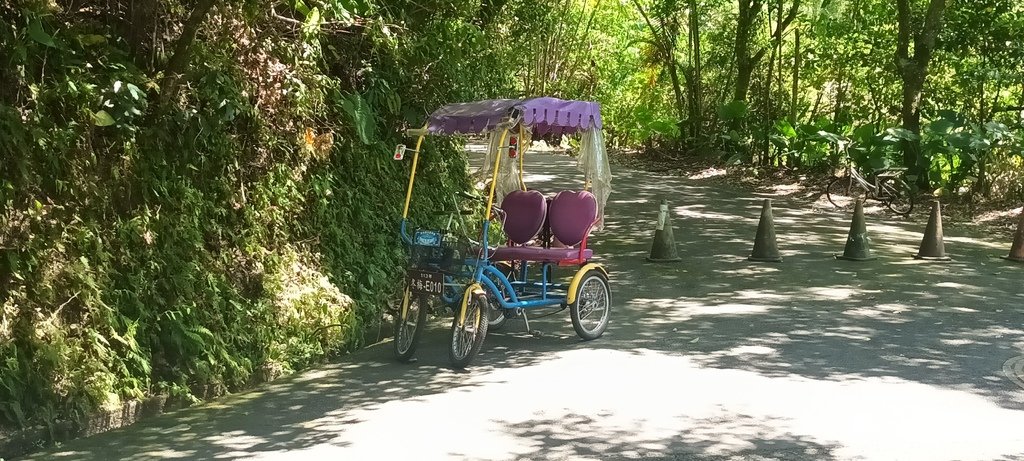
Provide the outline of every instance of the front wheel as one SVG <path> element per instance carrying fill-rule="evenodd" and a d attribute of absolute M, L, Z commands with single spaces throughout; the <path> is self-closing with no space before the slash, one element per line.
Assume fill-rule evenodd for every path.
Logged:
<path fill-rule="evenodd" d="M 425 328 L 429 309 L 426 297 L 412 294 L 408 286 L 404 292 L 403 298 L 395 316 L 393 345 L 396 358 L 402 362 L 408 362 L 412 360 L 421 338 L 422 332 Z"/>
<path fill-rule="evenodd" d="M 855 204 L 856 201 L 865 199 L 866 195 L 866 190 L 861 186 L 859 182 L 849 175 L 836 178 L 829 183 L 826 189 L 826 196 L 829 202 L 834 206 L 840 208 Z"/>
<path fill-rule="evenodd" d="M 879 185 L 880 190 L 888 196 L 886 206 L 892 211 L 897 214 L 906 216 L 910 214 L 914 207 L 913 190 L 911 186 L 905 181 L 895 178 L 890 178 L 882 181 Z"/>
<path fill-rule="evenodd" d="M 582 276 L 575 292 L 575 299 L 569 306 L 571 321 L 576 332 L 582 339 L 587 341 L 596 339 L 602 335 L 608 326 L 611 302 L 611 295 L 607 277 L 600 269 L 590 268 Z"/>
<path fill-rule="evenodd" d="M 474 287 L 468 287 L 464 295 L 463 302 L 453 321 L 451 329 L 451 338 L 449 350 L 449 358 L 454 368 L 462 369 L 467 367 L 480 350 L 488 329 L 488 314 L 489 304 L 485 294 L 472 291 Z"/>

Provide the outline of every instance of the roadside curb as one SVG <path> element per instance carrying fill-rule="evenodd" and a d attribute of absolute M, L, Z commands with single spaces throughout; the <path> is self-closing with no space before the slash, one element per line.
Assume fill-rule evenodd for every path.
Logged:
<path fill-rule="evenodd" d="M 91 436 L 133 425 L 137 423 L 163 414 L 194 406 L 183 399 L 175 399 L 168 395 L 162 394 L 143 399 L 125 402 L 119 409 L 99 411 L 89 415 L 83 423 L 68 421 L 57 421 L 50 429 L 44 424 L 0 434 L 0 461 L 14 461 L 20 457 L 50 448 L 56 444 Z M 232 394 L 248 392 L 266 384 L 325 365 L 338 358 L 369 347 L 389 337 L 386 326 L 382 324 L 368 328 L 362 334 L 363 343 L 360 347 L 335 356 L 326 357 L 320 362 L 289 374 L 277 376 L 270 379 L 256 379 L 243 388 L 231 393 L 213 391 L 209 386 L 200 398 L 201 402 L 196 405 L 207 404 Z"/>
<path fill-rule="evenodd" d="M 130 401 L 122 405 L 120 409 L 99 412 L 89 416 L 83 424 L 70 421 L 62 421 L 55 423 L 52 429 L 45 426 L 35 426 L 15 431 L 0 440 L 0 460 L 9 459 L 49 447 L 56 443 L 93 435 L 131 425 L 141 420 L 187 406 L 184 402 L 169 402 L 168 395 L 159 395 L 140 401 Z"/>

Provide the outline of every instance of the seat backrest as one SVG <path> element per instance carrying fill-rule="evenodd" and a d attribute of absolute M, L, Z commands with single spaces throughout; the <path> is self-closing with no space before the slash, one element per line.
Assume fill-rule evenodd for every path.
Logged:
<path fill-rule="evenodd" d="M 549 225 L 552 233 L 562 244 L 569 246 L 575 246 L 584 240 L 597 219 L 598 206 L 596 197 L 588 191 L 561 191 L 552 199 L 548 216 Z"/>
<path fill-rule="evenodd" d="M 535 237 L 543 226 L 547 210 L 547 203 L 543 194 L 535 190 L 526 191 L 516 190 L 506 195 L 501 204 L 501 209 L 506 214 L 503 226 L 504 232 L 511 242 L 518 244 L 525 244 Z"/>

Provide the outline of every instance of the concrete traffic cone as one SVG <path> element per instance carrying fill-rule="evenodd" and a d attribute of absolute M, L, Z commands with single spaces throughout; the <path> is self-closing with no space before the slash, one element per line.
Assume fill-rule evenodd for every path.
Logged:
<path fill-rule="evenodd" d="M 915 259 L 939 261 L 947 261 L 951 259 L 946 255 L 944 245 L 940 202 L 936 200 L 932 204 L 932 211 L 928 222 L 925 231 L 918 254 L 914 256 Z"/>
<path fill-rule="evenodd" d="M 1009 255 L 1001 258 L 1011 261 L 1018 262 L 1024 262 L 1024 210 L 1022 210 L 1021 216 L 1019 222 L 1011 249 Z"/>
<path fill-rule="evenodd" d="M 765 199 L 763 205 L 761 213 L 752 253 L 747 259 L 751 261 L 764 262 L 781 262 L 782 259 L 777 246 L 776 236 L 774 228 L 771 203 L 771 199 Z"/>
<path fill-rule="evenodd" d="M 653 262 L 674 262 L 682 260 L 680 259 L 674 240 L 673 231 L 667 200 L 662 200 L 659 209 L 658 221 L 650 253 L 646 260 Z"/>
<path fill-rule="evenodd" d="M 867 234 L 866 225 L 863 208 L 863 201 L 859 199 L 856 202 L 854 215 L 843 255 L 834 255 L 838 259 L 857 261 L 865 261 L 877 259 L 870 252 L 870 239 Z"/>

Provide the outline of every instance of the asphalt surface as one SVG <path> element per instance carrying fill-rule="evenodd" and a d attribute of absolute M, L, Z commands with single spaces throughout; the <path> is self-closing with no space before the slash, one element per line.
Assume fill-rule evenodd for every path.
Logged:
<path fill-rule="evenodd" d="M 671 459 L 676 460 L 1024 460 L 1024 358 L 1024 282 L 1024 267 L 997 259 L 1008 251 L 1009 242 L 968 226 L 945 226 L 945 245 L 954 261 L 939 263 L 914 260 L 927 215 L 898 220 L 871 206 L 867 218 L 875 262 L 838 261 L 850 226 L 850 211 L 782 196 L 773 197 L 775 225 L 783 263 L 748 262 L 763 198 L 705 181 L 617 169 L 607 213 L 607 228 L 590 240 L 598 259 L 610 269 L 614 300 L 611 323 L 605 337 L 586 343 L 576 337 L 566 311 L 530 323 L 544 335 L 532 337 L 517 320 L 489 335 L 474 368 L 458 373 L 447 366 L 445 322 L 440 318 L 423 341 L 416 364 L 396 364 L 386 341 L 334 363 L 202 406 L 171 413 L 127 428 L 75 441 L 25 459 L 44 460 L 256 459 L 263 460 L 468 459 L 491 460 Z M 536 153 L 528 165 L 527 184 L 545 192 L 580 188 L 580 181 L 570 157 Z M 680 263 L 646 263 L 662 198 L 670 201 Z"/>

